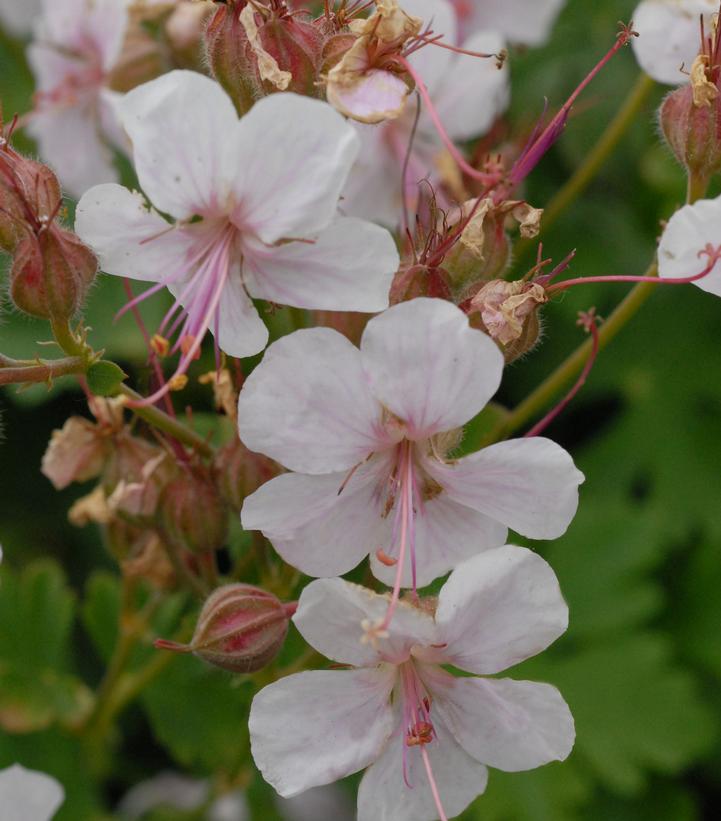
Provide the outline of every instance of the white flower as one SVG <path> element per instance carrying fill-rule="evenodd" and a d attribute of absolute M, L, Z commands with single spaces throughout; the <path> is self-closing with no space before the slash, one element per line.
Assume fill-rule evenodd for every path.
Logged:
<path fill-rule="evenodd" d="M 303 590 L 294 622 L 307 642 L 327 657 L 355 669 L 298 673 L 268 686 L 253 699 L 249 722 L 252 753 L 260 771 L 282 796 L 290 796 L 368 767 L 358 793 L 358 821 L 431 821 L 439 816 L 438 802 L 450 817 L 458 814 L 486 787 L 486 765 L 514 773 L 566 758 L 574 744 L 574 721 L 560 693 L 551 685 L 489 677 L 542 651 L 566 630 L 568 612 L 553 571 L 539 556 L 524 548 L 505 545 L 470 560 L 454 571 L 440 592 L 435 616 L 402 601 L 387 637 L 372 645 L 362 642 L 361 620 L 374 620 L 387 606 L 387 598 L 339 579 L 314 581 Z M 455 678 L 440 665 L 452 665 L 475 676 Z M 434 800 L 432 783 L 437 789 L 441 801 Z"/>
<path fill-rule="evenodd" d="M 502 442 L 453 462 L 445 458 L 457 440 L 453 434 L 479 412 L 499 388 L 504 359 L 490 338 L 469 326 L 466 314 L 447 301 L 422 298 L 396 305 L 368 323 L 359 350 L 337 332 L 324 328 L 298 331 L 270 345 L 263 360 L 246 381 L 239 400 L 239 437 L 252 450 L 265 453 L 294 472 L 276 477 L 246 499 L 242 512 L 243 527 L 265 532 L 284 559 L 311 576 L 327 577 L 345 574 L 370 553 L 375 575 L 384 581 L 423 586 L 479 551 L 504 544 L 508 527 L 531 538 L 550 539 L 562 535 L 575 513 L 582 476 L 565 450 L 544 437 Z"/>
<path fill-rule="evenodd" d="M 717 257 L 721 239 L 721 197 L 711 200 L 700 200 L 693 204 L 684 206 L 673 215 L 666 226 L 659 245 L 658 254 L 659 276 L 663 278 L 684 278 L 700 274 Z M 721 297 L 721 265 L 717 261 L 711 271 L 693 284 L 705 291 Z"/>
<path fill-rule="evenodd" d="M 646 73 L 658 82 L 675 85 L 688 82 L 688 73 L 701 45 L 700 19 L 703 14 L 706 31 L 711 33 L 712 15 L 720 10 L 718 0 L 643 0 L 632 15 L 634 29 L 641 35 L 632 39 L 633 48 L 640 66 Z"/>
<path fill-rule="evenodd" d="M 178 371 L 182 374 L 197 352 L 207 329 L 215 335 L 218 346 L 230 355 L 242 357 L 260 352 L 267 343 L 268 332 L 252 303 L 251 297 L 303 308 L 374 312 L 387 307 L 389 287 L 399 261 L 394 241 L 386 230 L 356 219 L 336 217 L 338 197 L 359 146 L 353 128 L 327 104 L 292 94 L 275 94 L 260 101 L 239 121 L 230 99 L 216 82 L 195 72 L 173 71 L 128 93 L 120 105 L 122 122 L 133 143 L 134 162 L 142 188 L 154 205 L 176 221 L 171 224 L 147 206 L 142 196 L 116 185 L 99 186 L 86 193 L 77 207 L 76 231 L 98 254 L 102 269 L 108 273 L 157 283 L 146 295 L 167 285 L 178 300 L 159 332 L 178 336 L 175 348 L 184 351 Z"/>
<path fill-rule="evenodd" d="M 40 9 L 40 0 L 0 0 L 0 20 L 3 26 L 11 33 L 15 35 L 24 35 L 30 32 L 33 21 L 38 14 Z"/>
<path fill-rule="evenodd" d="M 455 6 L 463 31 L 471 33 L 481 30 L 489 30 L 498 32 L 512 42 L 533 46 L 540 46 L 547 40 L 558 13 L 565 4 L 565 0 L 451 0 Z"/>
<path fill-rule="evenodd" d="M 410 56 L 409 60 L 424 81 L 442 123 L 451 138 L 458 141 L 467 140 L 485 133 L 509 102 L 509 72 L 507 66 L 498 69 L 495 59 L 462 55 L 434 45 L 426 45 Z M 401 222 L 403 167 L 415 119 L 416 101 L 410 96 L 400 117 L 376 126 L 357 125 L 362 144 L 361 153 L 344 190 L 342 207 L 345 212 L 394 227 Z M 407 196 L 411 207 L 418 196 L 418 184 L 425 179 L 438 180 L 438 158 L 443 155 L 444 147 L 427 111 L 422 107 L 406 177 Z M 402 5 L 405 11 L 424 20 L 424 29 L 430 26 L 434 36 L 444 35 L 443 43 L 458 45 L 458 27 L 453 9 L 447 0 L 405 0 Z M 502 36 L 491 32 L 478 32 L 463 45 L 465 49 L 482 53 L 499 53 L 504 47 Z"/>
<path fill-rule="evenodd" d="M 0 816 L 3 821 L 50 821 L 64 800 L 64 789 L 54 778 L 45 774 L 27 769 L 18 764 L 0 771 Z"/>
<path fill-rule="evenodd" d="M 117 179 L 112 147 L 125 148 L 125 139 L 118 126 L 116 108 L 121 96 L 107 87 L 108 75 L 120 57 L 128 21 L 127 0 L 43 0 L 43 13 L 36 23 L 34 40 L 28 49 L 28 58 L 36 78 L 36 106 L 27 128 L 38 142 L 41 154 L 54 168 L 70 193 L 78 197 L 92 185 Z"/>

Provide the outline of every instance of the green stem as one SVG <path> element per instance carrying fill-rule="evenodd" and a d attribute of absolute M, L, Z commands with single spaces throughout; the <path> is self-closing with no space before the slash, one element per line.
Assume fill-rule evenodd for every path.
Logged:
<path fill-rule="evenodd" d="M 79 356 L 74 356 L 51 361 L 38 360 L 36 364 L 30 365 L 17 363 L 4 357 L 0 357 L 0 385 L 9 384 L 32 383 L 48 383 L 56 378 L 67 375 L 84 373 L 87 366 L 85 359 Z"/>
<path fill-rule="evenodd" d="M 192 448 L 203 456 L 210 458 L 214 455 L 214 450 L 208 442 L 180 421 L 171 417 L 153 404 L 130 408 L 136 415 L 157 429 L 166 433 L 178 441 Z M 123 394 L 134 401 L 142 401 L 143 397 L 126 385 L 121 385 L 120 389 Z"/>
<path fill-rule="evenodd" d="M 556 396 L 562 392 L 581 371 L 591 352 L 593 341 L 589 338 L 573 353 L 505 419 L 491 438 L 495 441 L 508 437 L 526 425 L 552 403 Z M 643 282 L 637 284 L 617 307 L 599 329 L 599 349 L 602 350 L 623 328 L 633 318 L 657 287 L 656 283 Z M 644 274 L 649 277 L 657 276 L 657 266 L 655 261 Z"/>
<path fill-rule="evenodd" d="M 632 124 L 655 86 L 655 82 L 644 73 L 638 79 L 630 91 L 626 99 L 593 148 L 579 167 L 552 199 L 543 214 L 542 228 L 545 232 L 555 223 L 560 216 L 589 185 L 598 173 Z M 533 241 L 521 239 L 515 244 L 515 255 L 519 259 L 528 251 Z"/>
<path fill-rule="evenodd" d="M 71 329 L 67 319 L 60 320 L 54 319 L 51 322 L 52 332 L 57 342 L 64 352 L 70 356 L 77 356 L 82 357 L 87 361 L 92 353 L 91 349 L 79 338 L 75 335 Z"/>

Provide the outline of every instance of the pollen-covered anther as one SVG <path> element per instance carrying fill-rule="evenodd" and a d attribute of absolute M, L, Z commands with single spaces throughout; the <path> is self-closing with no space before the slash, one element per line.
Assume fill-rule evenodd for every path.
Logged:
<path fill-rule="evenodd" d="M 182 391 L 186 387 L 188 383 L 188 379 L 187 375 L 183 374 L 176 374 L 167 381 L 168 389 L 172 392 L 177 392 Z"/>
<path fill-rule="evenodd" d="M 434 738 L 434 729 L 432 724 L 428 722 L 419 722 L 406 734 L 406 746 L 410 747 L 423 745 L 431 743 Z"/>
<path fill-rule="evenodd" d="M 150 341 L 150 347 L 156 355 L 162 358 L 166 357 L 170 351 L 170 344 L 167 339 L 159 334 L 155 334 Z"/>

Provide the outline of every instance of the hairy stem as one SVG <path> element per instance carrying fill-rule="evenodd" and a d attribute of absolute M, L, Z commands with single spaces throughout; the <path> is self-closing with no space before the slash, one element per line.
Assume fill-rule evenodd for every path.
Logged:
<path fill-rule="evenodd" d="M 20 363 L 5 357 L 0 357 L 0 385 L 28 383 L 50 383 L 53 379 L 70 374 L 79 374 L 85 372 L 87 366 L 84 358 L 79 356 L 73 356 L 51 361 L 37 360 L 35 364 Z"/>

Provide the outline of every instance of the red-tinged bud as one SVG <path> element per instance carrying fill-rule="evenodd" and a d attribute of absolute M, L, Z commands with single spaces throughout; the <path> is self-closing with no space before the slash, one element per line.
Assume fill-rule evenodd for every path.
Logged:
<path fill-rule="evenodd" d="M 666 96 L 659 111 L 659 118 L 661 129 L 668 144 L 681 164 L 685 167 L 688 173 L 707 180 L 721 169 L 721 107 L 718 99 L 707 99 L 705 104 L 700 100 L 693 86 L 689 84 L 673 91 Z"/>
<path fill-rule="evenodd" d="M 365 313 L 332 311 L 315 310 L 311 312 L 311 326 L 332 328 L 342 334 L 357 347 L 359 347 L 363 332 L 371 316 Z"/>
<path fill-rule="evenodd" d="M 232 99 L 240 116 L 248 111 L 261 94 L 257 86 L 253 55 L 245 29 L 240 19 L 240 14 L 246 6 L 246 0 L 231 0 L 226 4 L 219 6 L 206 28 L 205 41 L 207 55 L 213 77 L 219 82 Z"/>
<path fill-rule="evenodd" d="M 237 437 L 218 451 L 214 459 L 213 470 L 222 497 L 233 510 L 240 511 L 246 497 L 250 495 L 266 482 L 280 474 L 281 469 L 275 462 L 261 454 L 249 451 Z"/>
<path fill-rule="evenodd" d="M 341 32 L 330 36 L 323 46 L 321 57 L 321 62 L 319 74 L 325 76 L 338 64 L 346 53 L 353 45 L 357 39 L 355 35 L 348 33 Z"/>
<path fill-rule="evenodd" d="M 161 494 L 158 508 L 159 524 L 170 540 L 192 553 L 205 554 L 219 549 L 226 543 L 228 511 L 215 482 L 204 468 L 195 467 L 183 471 L 180 476 L 166 485 Z"/>
<path fill-rule="evenodd" d="M 69 319 L 82 307 L 87 291 L 97 274 L 98 263 L 93 253 L 79 239 L 76 235 L 52 224 L 48 230 L 41 230 L 37 235 L 29 234 L 20 240 L 15 250 L 15 258 L 11 271 L 10 295 L 15 306 L 26 313 L 44 319 Z"/>
<path fill-rule="evenodd" d="M 281 90 L 285 90 L 312 97 L 324 96 L 318 85 L 320 60 L 323 43 L 323 34 L 314 26 L 287 15 L 274 15 L 259 27 L 258 32 L 261 49 L 273 59 L 281 72 L 290 75 L 288 82 L 281 82 L 284 88 L 280 88 L 275 78 L 265 79 L 261 70 L 259 78 L 266 95 Z M 258 56 L 259 70 L 262 57 Z"/>
<path fill-rule="evenodd" d="M 219 588 L 208 598 L 203 607 L 191 642 L 187 645 L 161 640 L 156 641 L 155 647 L 183 653 L 192 653 L 213 665 L 236 674 L 247 674 L 257 672 L 266 666 L 277 656 L 286 638 L 289 622 L 296 608 L 296 603 L 284 605 L 271 593 L 247 584 L 233 584 Z"/>
<path fill-rule="evenodd" d="M 401 269 L 394 278 L 390 291 L 390 304 L 393 305 L 419 297 L 427 297 L 451 300 L 451 295 L 450 279 L 448 273 L 444 268 L 427 266 L 422 264 L 416 264 Z"/>

